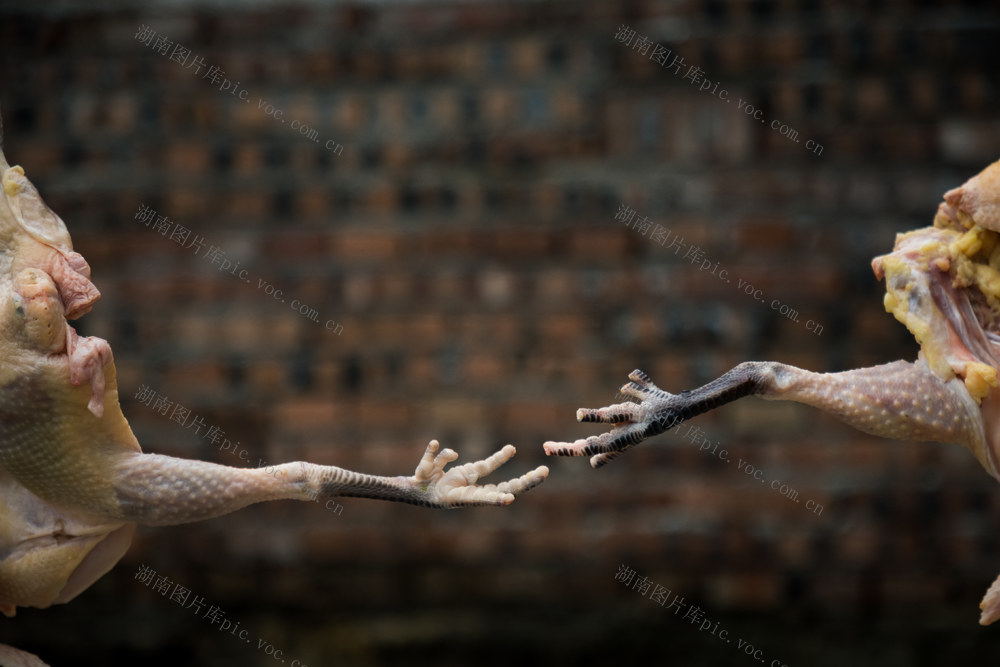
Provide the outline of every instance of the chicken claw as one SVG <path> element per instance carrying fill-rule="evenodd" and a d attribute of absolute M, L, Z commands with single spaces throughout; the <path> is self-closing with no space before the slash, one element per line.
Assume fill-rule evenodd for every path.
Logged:
<path fill-rule="evenodd" d="M 643 440 L 662 433 L 689 418 L 683 406 L 683 394 L 679 396 L 664 391 L 657 387 L 643 371 L 636 369 L 629 374 L 630 381 L 621 388 L 621 393 L 641 401 L 620 403 L 597 409 L 580 408 L 576 414 L 578 421 L 615 424 L 610 431 L 570 443 L 549 441 L 543 444 L 546 455 L 573 456 L 591 456 L 590 462 L 593 468 L 601 467 Z"/>
<path fill-rule="evenodd" d="M 515 496 L 536 486 L 545 480 L 549 471 L 546 466 L 541 466 L 517 478 L 496 484 L 476 485 L 479 478 L 490 474 L 513 457 L 516 452 L 515 447 L 509 444 L 485 459 L 460 465 L 445 471 L 446 465 L 458 458 L 458 454 L 449 448 L 439 451 L 439 442 L 433 439 L 428 445 L 412 479 L 419 487 L 427 504 L 438 507 L 451 508 L 480 505 L 508 505 L 514 501 Z"/>

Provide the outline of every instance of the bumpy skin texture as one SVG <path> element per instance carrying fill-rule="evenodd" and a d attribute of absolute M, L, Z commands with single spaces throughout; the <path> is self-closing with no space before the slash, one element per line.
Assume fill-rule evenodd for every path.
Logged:
<path fill-rule="evenodd" d="M 459 455 L 431 441 L 412 476 L 382 477 L 298 461 L 263 469 L 246 469 L 143 453 L 120 409 L 112 352 L 107 342 L 95 337 L 79 337 L 66 320 L 88 312 L 99 295 L 83 257 L 73 251 L 65 225 L 42 201 L 20 167 L 10 167 L 0 150 L 0 359 L 0 549 L 0 611 L 11 617 L 19 606 L 43 607 L 69 601 L 109 570 L 127 550 L 135 525 L 170 525 L 212 518 L 258 502 L 277 499 L 320 500 L 338 496 L 368 497 L 442 508 L 507 504 L 545 479 L 549 471 L 544 465 L 504 483 L 480 485 L 476 483 L 515 455 L 511 444 L 483 460 L 445 469 Z M 0 645 L 0 665 L 41 664 L 32 655 Z"/>
<path fill-rule="evenodd" d="M 931 226 L 898 236 L 894 251 L 873 261 L 876 276 L 887 281 L 886 309 L 909 328 L 922 346 L 916 362 L 901 361 L 839 373 L 815 373 L 776 362 L 745 362 L 705 386 L 675 395 L 659 389 L 643 371 L 634 370 L 621 390 L 631 400 L 600 409 L 578 409 L 577 420 L 614 424 L 609 432 L 571 442 L 546 442 L 543 447 L 548 455 L 589 456 L 594 468 L 607 464 L 626 450 L 697 415 L 751 394 L 770 400 L 793 400 L 828 411 L 857 429 L 887 438 L 930 440 L 959 444 L 971 451 L 989 473 L 1000 481 L 1000 391 L 997 371 L 1000 365 L 1000 162 L 995 163 L 962 186 L 947 192 Z M 1000 577 L 987 592 L 981 604 L 980 623 L 986 625 L 1000 618 Z"/>

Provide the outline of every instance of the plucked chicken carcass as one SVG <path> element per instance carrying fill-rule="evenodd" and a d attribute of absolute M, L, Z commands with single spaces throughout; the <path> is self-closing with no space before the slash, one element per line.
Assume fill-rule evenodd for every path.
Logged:
<path fill-rule="evenodd" d="M 745 396 L 754 395 L 771 400 L 792 400 L 827 411 L 859 430 L 886 438 L 936 441 L 959 444 L 969 449 L 990 475 L 1000 480 L 1000 394 L 997 371 L 1000 366 L 1000 162 L 996 162 L 961 186 L 946 192 L 931 226 L 898 235 L 893 252 L 873 260 L 875 276 L 886 281 L 885 307 L 913 333 L 922 348 L 917 359 L 836 373 L 815 373 L 777 362 L 745 362 L 702 387 L 676 395 L 661 390 L 640 370 L 633 371 L 621 391 L 633 400 L 598 409 L 578 409 L 579 421 L 611 423 L 611 431 L 572 442 L 548 442 L 543 445 L 549 455 L 590 456 L 593 467 L 600 467 L 628 449 L 691 418 Z M 980 624 L 989 624 L 1000 618 L 1000 577 L 987 592 L 981 604 Z"/>
<path fill-rule="evenodd" d="M 83 257 L 72 250 L 70 236 L 62 220 L 46 206 L 20 166 L 9 166 L 0 148 L 0 383 L 0 611 L 12 617 L 18 606 L 43 607 L 72 600 L 115 565 L 128 548 L 136 525 L 160 526 L 187 523 L 223 515 L 253 503 L 278 499 L 319 500 L 340 496 L 375 498 L 441 508 L 510 504 L 516 496 L 543 482 L 549 470 L 544 466 L 500 484 L 476 485 L 479 478 L 492 472 L 515 455 L 511 444 L 485 459 L 444 470 L 459 455 L 432 440 L 412 476 L 382 477 L 303 462 L 286 463 L 268 468 L 239 468 L 142 452 L 119 406 L 115 368 L 110 345 L 99 337 L 80 337 L 66 321 L 87 313 L 99 296 Z M 13 667 L 43 665 L 37 656 L 0 644 L 0 665 Z"/>

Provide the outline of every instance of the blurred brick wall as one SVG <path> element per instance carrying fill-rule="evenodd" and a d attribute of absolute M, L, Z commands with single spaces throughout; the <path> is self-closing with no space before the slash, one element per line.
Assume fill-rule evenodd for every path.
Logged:
<path fill-rule="evenodd" d="M 593 472 L 585 460 L 545 460 L 540 443 L 599 432 L 574 420 L 576 407 L 607 405 L 635 366 L 672 392 L 702 384 L 744 359 L 777 359 L 817 370 L 838 370 L 916 355 L 911 336 L 884 311 L 869 259 L 892 248 L 894 233 L 929 224 L 940 196 L 998 157 L 998 12 L 973 3 L 679 2 L 314 3 L 221 10 L 211 3 L 132 9 L 21 8 L 0 13 L 0 98 L 8 160 L 21 166 L 68 225 L 104 297 L 77 328 L 108 339 L 115 351 L 123 407 L 146 450 L 240 466 L 244 461 L 135 399 L 144 386 L 240 445 L 251 464 L 302 459 L 375 473 L 409 475 L 430 438 L 472 460 L 513 442 L 519 455 L 500 472 L 512 475 L 546 462 L 551 479 L 509 508 L 444 512 L 345 498 L 340 513 L 290 502 L 261 506 L 200 525 L 142 531 L 118 568 L 73 604 L 0 623 L 0 638 L 39 650 L 57 664 L 127 664 L 161 658 L 165 664 L 272 664 L 276 661 L 134 581 L 143 563 L 216 604 L 259 636 L 309 665 L 563 663 L 654 658 L 670 664 L 743 664 L 739 651 L 613 580 L 622 563 L 704 609 L 708 616 L 788 665 L 954 665 L 1000 652 L 1000 634 L 976 628 L 976 604 L 1000 568 L 1000 491 L 967 453 L 953 446 L 881 442 L 804 408 L 749 399 L 692 422 L 706 438 L 798 492 L 798 504 L 695 446 L 689 427 L 643 445 L 607 468 Z M 156 50 L 136 37 L 145 29 L 189 51 L 187 67 Z M 652 59 L 657 44 L 685 61 L 678 72 Z M 135 218 L 142 209 L 169 217 L 160 233 Z M 203 244 L 187 248 L 169 237 L 180 225 Z M 629 209 L 651 224 L 645 232 L 621 224 Z M 288 307 L 293 298 L 318 312 L 315 323 Z M 247 277 L 224 272 L 212 245 Z M 286 304 L 269 295 L 260 280 L 277 286 Z M 232 86 L 205 78 L 219 67 Z"/>

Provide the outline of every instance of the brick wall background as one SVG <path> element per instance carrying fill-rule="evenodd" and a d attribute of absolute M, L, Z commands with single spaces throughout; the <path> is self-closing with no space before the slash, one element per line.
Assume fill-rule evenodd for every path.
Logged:
<path fill-rule="evenodd" d="M 892 248 L 894 233 L 929 224 L 941 195 L 998 157 L 998 12 L 975 2 L 639 1 L 624 2 L 343 2 L 183 4 L 5 7 L 0 15 L 0 96 L 7 157 L 24 167 L 88 259 L 103 298 L 77 329 L 112 342 L 124 409 L 145 450 L 238 465 L 241 460 L 135 398 L 144 387 L 240 444 L 253 464 L 303 459 L 375 473 L 409 475 L 431 437 L 470 460 L 513 442 L 519 455 L 501 471 L 517 474 L 544 462 L 553 470 L 548 482 L 508 507 L 445 512 L 349 498 L 338 511 L 289 502 L 251 507 L 229 517 L 186 527 L 142 529 L 119 567 L 71 604 L 0 622 L 0 640 L 33 649 L 55 664 L 273 665 L 494 664 L 752 664 L 745 643 L 774 665 L 962 665 L 1000 654 L 1000 630 L 978 628 L 976 604 L 1000 568 L 1000 489 L 961 448 L 873 439 L 801 406 L 749 399 L 691 422 L 705 437 L 797 491 L 797 504 L 693 445 L 694 433 L 665 434 L 598 472 L 583 459 L 545 460 L 540 443 L 599 432 L 574 420 L 575 408 L 607 405 L 635 366 L 671 392 L 699 385 L 745 359 L 777 359 L 816 370 L 837 370 L 915 356 L 917 344 L 881 307 L 883 288 L 871 274 L 869 259 Z M 142 564 L 184 586 L 250 631 L 250 645 L 134 580 Z M 702 630 L 614 577 L 624 565 L 701 609 L 717 630 Z M 270 296 L 260 280 L 318 311 L 314 322 Z M 654 225 L 643 232 L 614 220 L 628 208 Z M 248 284 L 213 262 L 210 247 L 247 272 Z M 657 45 L 685 59 L 683 71 L 658 63 Z M 159 230 L 135 219 L 141 209 L 167 217 Z M 761 302 L 740 290 L 742 282 L 760 290 Z M 207 79 L 213 66 L 232 84 Z"/>

